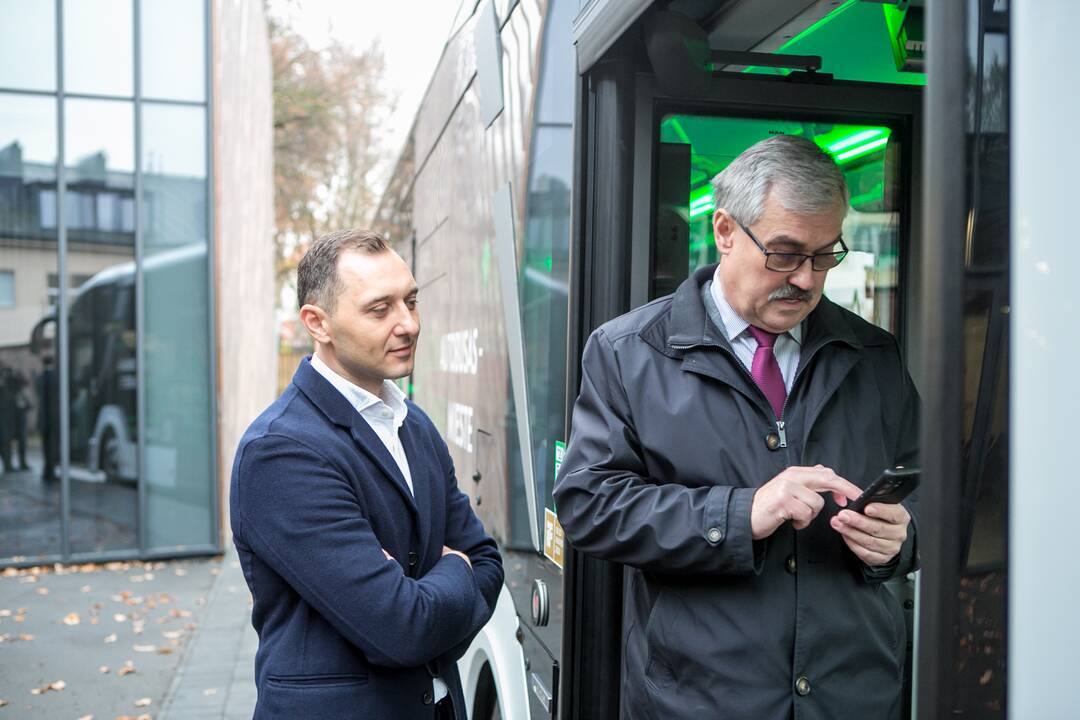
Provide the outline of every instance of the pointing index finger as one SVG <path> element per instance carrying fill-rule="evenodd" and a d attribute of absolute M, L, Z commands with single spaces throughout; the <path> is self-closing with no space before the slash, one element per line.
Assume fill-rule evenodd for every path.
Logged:
<path fill-rule="evenodd" d="M 859 487 L 826 468 L 822 468 L 819 472 L 815 472 L 805 485 L 816 492 L 827 491 L 832 493 L 838 505 L 846 505 L 848 499 L 853 500 L 860 496 L 862 491 Z"/>

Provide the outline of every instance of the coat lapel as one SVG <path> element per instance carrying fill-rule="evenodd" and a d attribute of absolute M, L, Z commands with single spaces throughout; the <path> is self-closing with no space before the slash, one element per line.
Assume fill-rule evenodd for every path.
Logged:
<path fill-rule="evenodd" d="M 312 367 L 309 358 L 305 358 L 299 365 L 292 381 L 327 417 L 330 421 L 348 430 L 354 442 L 367 457 L 370 462 L 386 477 L 402 496 L 406 504 L 415 515 L 417 508 L 403 476 L 389 452 L 376 433 L 341 393 Z"/>
<path fill-rule="evenodd" d="M 396 462 L 377 434 L 363 418 L 354 411 L 356 418 L 350 427 L 350 433 L 355 443 L 382 472 L 391 482 L 401 495 L 414 514 L 417 512 L 416 502 Z M 410 473 L 413 477 L 413 486 L 416 487 L 415 473 L 410 462 Z"/>
<path fill-rule="evenodd" d="M 409 412 L 398 433 L 408 459 L 414 494 L 414 507 L 417 512 L 421 551 L 426 550 L 432 526 L 431 518 L 434 493 L 439 491 L 442 485 L 433 474 L 437 469 L 437 462 L 435 453 L 429 451 L 428 441 L 425 437 L 415 413 Z"/>

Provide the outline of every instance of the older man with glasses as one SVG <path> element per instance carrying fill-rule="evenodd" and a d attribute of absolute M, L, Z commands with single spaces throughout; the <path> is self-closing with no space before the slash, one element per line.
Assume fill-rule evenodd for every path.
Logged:
<path fill-rule="evenodd" d="M 581 391 L 554 496 L 565 533 L 579 551 L 628 566 L 625 587 L 622 716 L 635 719 L 720 717 L 753 720 L 900 717 L 905 630 L 902 609 L 880 583 L 915 569 L 914 500 L 898 504 L 869 503 L 861 514 L 843 508 L 887 468 L 915 462 L 919 402 L 894 337 L 823 297 L 826 274 L 847 256 L 840 229 L 848 206 L 848 187 L 833 160 L 808 139 L 777 135 L 748 148 L 714 179 L 714 237 L 722 262 L 699 270 L 671 295 L 606 323 L 592 335 L 583 355 Z"/>

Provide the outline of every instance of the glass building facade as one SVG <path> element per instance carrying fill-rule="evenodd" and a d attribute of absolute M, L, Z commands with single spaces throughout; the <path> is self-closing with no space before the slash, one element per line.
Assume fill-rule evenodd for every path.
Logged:
<path fill-rule="evenodd" d="M 215 551 L 220 545 L 214 381 L 209 113 L 209 3 L 205 0 L 0 0 L 0 472 L 0 565 L 158 556 Z"/>

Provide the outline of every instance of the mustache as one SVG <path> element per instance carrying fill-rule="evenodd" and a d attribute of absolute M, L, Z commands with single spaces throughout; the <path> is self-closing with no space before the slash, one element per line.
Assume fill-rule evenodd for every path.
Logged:
<path fill-rule="evenodd" d="M 774 290 L 768 297 L 768 301 L 792 299 L 808 302 L 813 298 L 812 292 L 803 289 L 789 283 Z"/>

